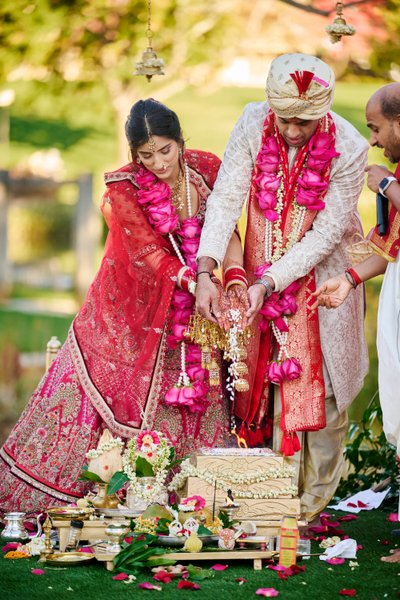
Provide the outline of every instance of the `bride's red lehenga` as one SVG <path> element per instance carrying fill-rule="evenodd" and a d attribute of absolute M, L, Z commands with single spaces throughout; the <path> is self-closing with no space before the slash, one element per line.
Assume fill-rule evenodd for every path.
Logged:
<path fill-rule="evenodd" d="M 205 413 L 192 412 L 186 407 L 168 407 L 163 400 L 165 394 L 178 380 L 181 362 L 180 347 L 170 348 L 166 342 L 172 325 L 171 299 L 176 288 L 176 277 L 182 265 L 167 237 L 155 232 L 137 201 L 137 187 L 135 176 L 139 168 L 135 162 L 106 175 L 107 190 L 104 199 L 112 208 L 103 260 L 82 307 L 71 325 L 67 339 L 49 370 L 43 378 L 0 452 L 0 509 L 4 511 L 17 510 L 36 513 L 48 506 L 71 502 L 84 495 L 88 484 L 78 480 L 88 450 L 95 447 L 104 428 L 109 428 L 113 435 L 128 439 L 144 428 L 156 429 L 166 434 L 175 446 L 179 457 L 200 448 L 225 445 L 228 427 L 228 406 L 220 387 L 209 388 Z M 198 192 L 199 206 L 196 218 L 203 223 L 207 198 L 214 184 L 220 162 L 214 155 L 198 151 L 185 151 L 185 160 L 189 168 L 190 180 Z"/>

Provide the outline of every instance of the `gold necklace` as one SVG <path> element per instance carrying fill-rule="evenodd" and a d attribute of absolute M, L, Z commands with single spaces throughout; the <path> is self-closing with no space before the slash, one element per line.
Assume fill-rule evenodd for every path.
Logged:
<path fill-rule="evenodd" d="M 182 197 L 183 179 L 183 175 L 181 170 L 179 170 L 179 174 L 175 183 L 171 190 L 171 203 L 178 211 L 183 209 L 184 205 Z"/>

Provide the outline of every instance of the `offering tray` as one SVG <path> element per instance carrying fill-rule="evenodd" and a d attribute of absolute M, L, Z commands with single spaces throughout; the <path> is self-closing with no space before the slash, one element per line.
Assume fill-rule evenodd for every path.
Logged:
<path fill-rule="evenodd" d="M 69 521 L 73 519 L 76 520 L 86 520 L 95 513 L 93 508 L 85 508 L 65 506 L 61 506 L 59 507 L 52 507 L 47 509 L 47 513 L 49 517 L 53 520 L 64 520 Z"/>
<path fill-rule="evenodd" d="M 267 550 L 269 543 L 269 538 L 262 536 L 249 536 L 245 538 L 239 538 L 237 541 L 239 548 L 246 548 L 246 546 L 258 547 L 262 550 Z"/>
<path fill-rule="evenodd" d="M 113 518 L 135 518 L 139 516 L 144 511 L 140 511 L 127 508 L 120 508 L 122 509 L 114 508 L 95 508 L 95 515 L 102 515 L 106 517 Z"/>
<path fill-rule="evenodd" d="M 80 566 L 94 560 L 95 557 L 94 554 L 82 552 L 72 552 L 59 552 L 48 555 L 45 560 L 46 564 L 53 566 L 62 567 Z"/>

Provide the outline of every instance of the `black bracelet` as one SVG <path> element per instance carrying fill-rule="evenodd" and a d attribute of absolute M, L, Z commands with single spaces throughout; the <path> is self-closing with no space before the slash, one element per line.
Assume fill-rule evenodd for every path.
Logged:
<path fill-rule="evenodd" d="M 344 273 L 347 280 L 353 288 L 354 290 L 357 286 L 357 284 L 352 275 L 350 272 L 346 270 L 345 273 Z"/>
<path fill-rule="evenodd" d="M 199 275 L 204 274 L 208 274 L 211 279 L 212 275 L 209 271 L 201 271 L 196 274 L 196 282 L 197 280 Z"/>

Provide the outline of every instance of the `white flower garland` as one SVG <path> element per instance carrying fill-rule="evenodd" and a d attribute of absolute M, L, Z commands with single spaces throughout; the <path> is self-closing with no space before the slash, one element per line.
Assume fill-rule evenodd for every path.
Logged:
<path fill-rule="evenodd" d="M 197 477 L 225 492 L 231 489 L 234 497 L 238 498 L 261 499 L 270 499 L 280 497 L 284 495 L 296 496 L 298 492 L 297 486 L 288 486 L 280 490 L 272 490 L 264 492 L 257 492 L 237 490 L 232 490 L 233 484 L 246 485 L 250 485 L 275 479 L 291 477 L 295 476 L 295 471 L 294 467 L 287 465 L 280 467 L 272 467 L 262 473 L 258 472 L 254 472 L 247 474 L 243 474 L 217 475 L 207 470 L 198 468 L 191 463 L 190 459 L 186 459 L 181 466 L 181 471 L 174 476 L 168 487 L 168 491 L 174 491 L 182 488 L 186 480 L 190 476 Z"/>
<path fill-rule="evenodd" d="M 122 448 L 124 446 L 124 442 L 118 437 L 110 440 L 101 444 L 95 449 L 89 450 L 86 454 L 86 458 L 90 459 L 94 459 L 99 457 L 116 447 Z"/>
<path fill-rule="evenodd" d="M 137 446 L 137 438 L 131 439 L 128 443 L 122 458 L 123 470 L 126 474 L 130 482 L 130 488 L 133 494 L 147 501 L 153 501 L 165 491 L 164 483 L 168 473 L 168 466 L 170 459 L 170 443 L 161 432 L 155 432 L 159 439 L 159 443 L 152 446 L 152 458 L 144 452 L 139 450 Z M 135 468 L 136 464 L 136 459 L 140 456 L 144 458 L 152 465 L 154 473 L 154 477 L 137 477 Z M 151 484 L 148 479 L 152 479 Z"/>

